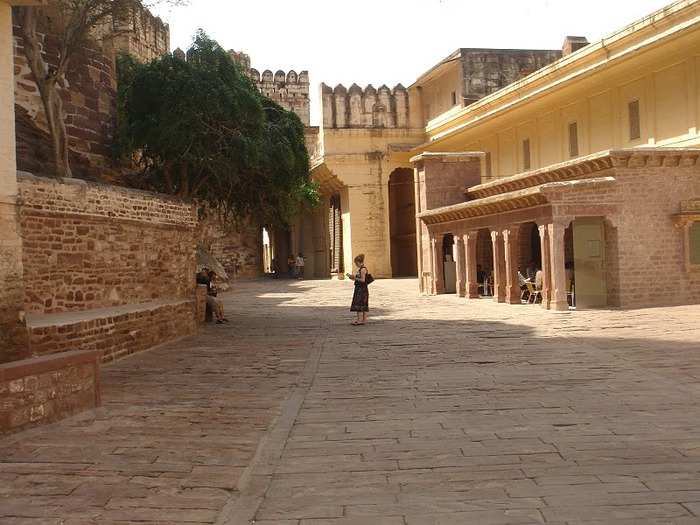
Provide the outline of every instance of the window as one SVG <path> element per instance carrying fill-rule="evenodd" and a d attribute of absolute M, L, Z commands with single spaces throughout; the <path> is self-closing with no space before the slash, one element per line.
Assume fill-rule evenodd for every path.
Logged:
<path fill-rule="evenodd" d="M 453 91 L 451 93 L 451 102 L 452 106 L 455 106 L 457 103 L 456 93 L 457 92 Z"/>
<path fill-rule="evenodd" d="M 688 232 L 689 250 L 689 261 L 691 265 L 700 265 L 700 221 L 696 221 L 691 224 Z"/>
<path fill-rule="evenodd" d="M 490 180 L 492 176 L 491 156 L 491 152 L 486 152 L 484 161 L 485 167 L 485 174 L 486 178 Z"/>
<path fill-rule="evenodd" d="M 628 103 L 629 123 L 629 139 L 632 140 L 641 139 L 640 114 L 640 110 L 639 101 L 635 100 Z"/>
<path fill-rule="evenodd" d="M 569 155 L 571 158 L 575 157 L 579 155 L 578 139 L 577 122 L 569 123 Z"/>
<path fill-rule="evenodd" d="M 530 139 L 525 139 L 522 144 L 523 146 L 523 169 L 528 171 L 531 167 L 530 143 Z"/>

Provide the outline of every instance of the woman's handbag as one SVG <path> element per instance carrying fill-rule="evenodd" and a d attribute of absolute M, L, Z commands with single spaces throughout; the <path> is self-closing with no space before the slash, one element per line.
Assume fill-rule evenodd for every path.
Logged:
<path fill-rule="evenodd" d="M 367 285 L 371 284 L 374 280 L 373 276 L 369 273 L 368 272 L 365 276 L 365 284 Z"/>

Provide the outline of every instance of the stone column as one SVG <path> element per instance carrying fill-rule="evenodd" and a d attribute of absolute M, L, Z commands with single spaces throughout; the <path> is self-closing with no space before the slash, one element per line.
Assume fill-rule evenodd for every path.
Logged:
<path fill-rule="evenodd" d="M 551 292 L 550 294 L 552 280 L 551 273 L 551 269 L 552 265 L 551 260 L 551 252 L 550 231 L 549 224 L 538 225 L 540 237 L 542 262 L 543 283 L 542 286 L 542 306 L 547 309 L 550 309 L 551 299 Z"/>
<path fill-rule="evenodd" d="M 553 223 L 548 225 L 550 245 L 551 274 L 550 299 L 549 308 L 562 311 L 568 311 L 565 264 L 565 252 L 564 233 L 571 220 L 555 220 Z"/>
<path fill-rule="evenodd" d="M 476 271 L 477 251 L 476 247 L 477 243 L 478 231 L 471 231 L 462 236 L 465 248 L 466 285 L 468 298 L 479 298 L 477 275 Z"/>
<path fill-rule="evenodd" d="M 518 276 L 519 238 L 519 227 L 511 225 L 508 229 L 503 230 L 503 234 L 505 254 L 505 263 L 506 285 L 505 299 L 508 304 L 520 304 L 521 291 Z"/>
<path fill-rule="evenodd" d="M 466 270 L 465 266 L 466 262 L 465 257 L 465 242 L 464 235 L 455 235 L 454 240 L 456 248 L 456 278 L 457 282 L 456 287 L 456 292 L 459 297 L 465 297 L 467 288 L 466 275 Z"/>
<path fill-rule="evenodd" d="M 502 231 L 492 231 L 491 233 L 493 250 L 493 275 L 494 301 L 501 303 L 505 302 L 506 294 L 506 272 L 503 235 Z"/>
<path fill-rule="evenodd" d="M 485 154 L 481 152 L 426 152 L 409 159 L 414 166 L 415 202 L 417 216 L 437 208 L 464 202 L 463 188 L 481 183 L 481 159 Z M 426 268 L 434 258 L 434 248 L 430 245 L 430 236 L 425 222 L 417 217 L 416 224 L 418 267 L 419 281 L 422 287 L 428 287 L 423 281 L 430 277 L 433 283 L 444 293 L 444 279 L 438 278 L 438 272 L 442 276 L 443 272 L 441 255 L 439 265 L 433 264 L 432 275 L 428 276 Z M 420 290 L 427 294 L 430 290 Z"/>
<path fill-rule="evenodd" d="M 419 293 L 429 293 L 425 288 L 425 268 L 426 264 L 424 247 L 423 243 L 427 230 L 424 223 L 420 218 L 416 217 L 416 243 L 417 255 L 417 269 L 419 288 Z M 414 168 L 414 186 L 415 208 L 416 216 L 423 210 L 423 196 L 421 180 L 422 169 Z"/>
<path fill-rule="evenodd" d="M 16 171 L 14 109 L 14 73 L 11 6 L 5 2 L 0 2 L 0 363 L 29 357 L 28 335 L 24 319 L 24 300 L 21 234 L 17 200 L 18 188 Z"/>

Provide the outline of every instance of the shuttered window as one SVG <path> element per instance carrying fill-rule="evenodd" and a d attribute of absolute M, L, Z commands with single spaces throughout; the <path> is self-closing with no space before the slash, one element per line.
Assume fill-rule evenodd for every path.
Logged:
<path fill-rule="evenodd" d="M 577 126 L 577 122 L 569 123 L 569 155 L 571 158 L 575 157 L 579 155 L 578 135 Z"/>
<path fill-rule="evenodd" d="M 523 169 L 528 171 L 531 167 L 530 141 L 529 139 L 525 139 L 522 144 L 523 146 Z"/>
<path fill-rule="evenodd" d="M 628 104 L 629 121 L 629 136 L 630 140 L 635 140 L 641 138 L 640 111 L 639 101 L 635 100 Z"/>

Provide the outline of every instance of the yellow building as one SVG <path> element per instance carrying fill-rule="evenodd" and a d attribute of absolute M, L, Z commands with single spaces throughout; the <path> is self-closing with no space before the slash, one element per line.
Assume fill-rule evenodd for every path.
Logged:
<path fill-rule="evenodd" d="M 323 119 L 320 153 L 314 171 L 325 189 L 331 229 L 324 242 L 330 254 L 340 249 L 346 268 L 355 252 L 366 252 L 372 272 L 380 276 L 402 275 L 400 241 L 411 236 L 403 221 L 397 231 L 395 218 L 414 205 L 418 276 L 425 293 L 454 292 L 475 298 L 493 286 L 496 301 L 521 302 L 517 271 L 536 262 L 543 274 L 542 303 L 550 309 L 566 309 L 573 300 L 572 271 L 578 307 L 653 305 L 696 302 L 700 294 L 700 139 L 700 1 L 680 0 L 590 45 L 582 38 L 567 38 L 563 52 L 521 53 L 517 67 L 503 67 L 498 50 L 460 50 L 433 68 L 405 91 L 409 115 L 401 120 L 389 110 L 402 105 L 372 90 L 322 88 Z M 481 51 L 501 68 L 501 77 L 476 70 L 472 54 Z M 493 283 L 476 282 L 476 264 L 491 272 Z M 403 190 L 398 199 L 391 199 L 394 176 Z M 406 177 L 406 168 L 413 168 L 414 177 Z M 342 236 L 332 236 L 339 223 Z M 363 118 L 351 117 L 358 108 Z"/>
<path fill-rule="evenodd" d="M 331 88 L 322 84 L 320 93 L 322 120 L 316 157 L 313 163 L 313 175 L 320 181 L 325 200 L 321 217 L 302 224 L 299 245 L 306 245 L 306 252 L 317 254 L 314 263 L 317 276 L 343 275 L 345 269 L 352 268 L 352 259 L 356 253 L 365 253 L 374 275 L 384 277 L 417 275 L 413 166 L 410 162 L 413 149 L 426 141 L 426 129 L 477 100 L 560 58 L 563 51 L 459 49 L 422 76 L 407 89 L 400 85 L 391 90 L 387 86 L 359 88 L 356 84 L 347 89 L 341 85 Z M 316 242 L 303 242 L 313 232 Z"/>

